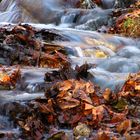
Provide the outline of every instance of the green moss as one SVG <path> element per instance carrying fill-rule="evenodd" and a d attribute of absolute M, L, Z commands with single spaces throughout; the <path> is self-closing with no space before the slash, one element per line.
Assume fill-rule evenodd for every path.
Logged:
<path fill-rule="evenodd" d="M 132 19 L 128 18 L 124 23 L 124 28 L 126 28 L 133 27 L 135 23 L 136 22 Z"/>
<path fill-rule="evenodd" d="M 124 22 L 121 27 L 121 30 L 122 34 L 127 35 L 125 36 L 136 37 L 140 37 L 140 15 L 139 17 L 131 18 L 127 18 Z"/>

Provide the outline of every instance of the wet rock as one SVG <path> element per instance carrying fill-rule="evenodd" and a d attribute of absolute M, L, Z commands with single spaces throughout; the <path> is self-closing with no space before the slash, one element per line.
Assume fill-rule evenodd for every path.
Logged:
<path fill-rule="evenodd" d="M 121 1 L 123 0 L 116 0 L 115 3 L 115 7 L 118 8 L 123 8 L 128 7 L 132 4 L 133 4 L 138 0 L 128 0 L 130 1 L 126 0 Z"/>
<path fill-rule="evenodd" d="M 102 4 L 102 7 L 106 9 L 113 8 L 114 4 L 115 4 L 115 0 L 101 0 Z"/>
<path fill-rule="evenodd" d="M 78 29 L 93 30 L 97 30 L 103 26 L 104 25 L 112 24 L 110 19 L 112 10 L 105 10 L 107 11 L 102 10 L 99 8 L 96 9 L 96 8 L 92 11 L 91 11 L 84 15 L 79 18 L 79 22 L 78 20 L 77 23 L 78 25 L 74 28 Z"/>
<path fill-rule="evenodd" d="M 89 136 L 91 132 L 90 128 L 85 124 L 81 123 L 80 123 L 73 129 L 73 133 L 75 137 L 75 139 L 80 139 L 82 137 L 89 137 Z"/>
<path fill-rule="evenodd" d="M 96 0 L 95 2 L 91 0 L 82 0 L 80 6 L 82 8 L 87 9 L 91 9 L 96 7 Z"/>
<path fill-rule="evenodd" d="M 93 31 L 97 30 L 103 26 L 103 25 L 107 25 L 108 23 L 108 18 L 104 17 L 100 18 L 102 17 L 98 17 L 93 19 L 88 20 L 85 24 L 77 26 L 76 25 L 76 29 L 80 29 L 89 30 L 93 30 Z"/>
<path fill-rule="evenodd" d="M 43 1 L 34 2 L 34 0 L 28 1 L 30 0 L 20 1 L 11 1 L 11 4 L 8 0 L 4 0 L 0 5 L 0 10 L 2 11 L 0 21 L 5 22 L 19 23 L 20 22 L 47 23 L 49 24 L 50 23 L 57 25 L 66 24 L 66 23 L 70 24 L 71 27 L 84 24 L 86 22 L 87 22 L 85 26 L 90 26 L 88 27 L 93 29 L 91 30 L 95 30 L 102 26 L 107 24 L 108 17 L 110 17 L 110 12 L 99 9 L 98 8 L 94 10 L 76 9 L 76 5 L 74 8 L 74 3 L 78 3 L 77 2 L 73 2 L 73 5 L 72 4 L 71 2 L 65 2 L 61 0 L 55 1 L 50 1 L 46 3 L 46 1 L 42 0 Z M 68 3 L 68 6 L 66 6 L 66 3 Z M 91 27 L 91 26 L 95 26 L 96 27 Z M 91 20 L 93 20 L 92 22 L 91 24 Z M 70 9 L 73 8 L 75 9 Z"/>

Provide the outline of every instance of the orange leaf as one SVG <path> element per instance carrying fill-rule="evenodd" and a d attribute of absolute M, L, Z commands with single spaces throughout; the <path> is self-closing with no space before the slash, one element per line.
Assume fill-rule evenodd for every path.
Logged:
<path fill-rule="evenodd" d="M 106 88 L 104 93 L 103 94 L 104 99 L 107 101 L 109 101 L 110 96 L 111 92 L 112 91 L 108 88 Z"/>
<path fill-rule="evenodd" d="M 97 120 L 100 121 L 102 120 L 104 116 L 104 112 L 105 110 L 103 106 L 101 105 L 102 106 L 94 107 L 92 110 L 93 120 L 99 119 Z"/>
<path fill-rule="evenodd" d="M 93 109 L 93 105 L 85 103 L 85 110 L 89 110 Z"/>
<path fill-rule="evenodd" d="M 131 130 L 131 124 L 132 124 L 131 120 L 126 120 L 124 121 L 120 124 L 117 126 L 117 130 L 119 133 L 123 133 L 121 132 L 125 133 L 127 131 Z"/>
<path fill-rule="evenodd" d="M 110 137 L 104 132 L 98 132 L 98 140 L 110 140 Z"/>
<path fill-rule="evenodd" d="M 7 75 L 5 75 L 1 80 L 4 82 L 10 82 L 10 77 Z"/>

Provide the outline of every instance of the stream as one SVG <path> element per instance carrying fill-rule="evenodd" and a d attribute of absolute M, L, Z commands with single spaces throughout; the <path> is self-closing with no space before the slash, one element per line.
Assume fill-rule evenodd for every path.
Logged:
<path fill-rule="evenodd" d="M 68 40 L 54 40 L 53 43 L 57 45 L 62 45 L 67 51 L 73 67 L 87 63 L 89 64 L 93 64 L 97 67 L 89 69 L 90 74 L 92 75 L 89 80 L 100 86 L 103 90 L 106 88 L 110 88 L 113 90 L 119 90 L 123 84 L 126 80 L 130 73 L 137 73 L 140 69 L 140 39 L 136 39 L 117 35 L 106 34 L 106 27 L 113 24 L 112 15 L 113 9 L 116 4 L 116 0 L 102 0 L 102 6 L 92 5 L 96 7 L 92 9 L 77 8 L 78 0 L 3 0 L 0 4 L 0 26 L 2 27 L 9 24 L 27 23 L 38 29 L 46 29 L 55 31 L 56 34 L 59 34 Z M 21 67 L 22 82 L 19 87 L 13 90 L 0 90 L 0 136 L 4 133 L 9 134 L 9 132 L 18 133 L 18 128 L 15 128 L 11 121 L 9 121 L 8 116 L 9 110 L 15 109 L 16 103 L 24 105 L 25 101 L 31 100 L 35 98 L 44 96 L 44 75 L 48 70 L 48 72 L 53 70 L 49 68 L 27 67 Z"/>

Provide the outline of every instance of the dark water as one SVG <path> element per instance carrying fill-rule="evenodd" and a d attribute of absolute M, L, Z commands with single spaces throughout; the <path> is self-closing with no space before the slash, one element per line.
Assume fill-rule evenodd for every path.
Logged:
<path fill-rule="evenodd" d="M 69 56 L 72 62 L 73 66 L 77 65 L 81 65 L 85 63 L 97 64 L 97 67 L 89 70 L 93 77 L 90 79 L 102 87 L 102 89 L 108 87 L 112 89 L 119 89 L 126 79 L 129 73 L 134 73 L 140 71 L 140 40 L 138 39 L 127 38 L 119 36 L 100 33 L 90 30 L 95 30 L 104 28 L 104 25 L 112 24 L 111 16 L 113 8 L 116 3 L 114 0 L 102 0 L 102 7 L 97 7 L 94 9 L 80 9 L 76 7 L 78 0 L 70 0 L 68 1 L 60 0 L 3 0 L 0 6 L 0 19 L 1 25 L 9 23 L 21 23 L 19 22 L 29 23 L 38 28 L 56 29 L 56 33 L 60 33 L 70 40 L 68 41 L 54 41 L 55 44 L 63 45 L 69 52 Z M 10 110 L 8 104 L 10 102 L 22 102 L 33 99 L 44 95 L 42 89 L 44 85 L 44 75 L 46 71 L 50 71 L 50 69 L 40 68 L 21 68 L 22 76 L 22 88 L 17 90 L 9 91 L 0 91 L 0 99 L 1 103 L 0 120 L 1 125 L 0 126 L 0 134 L 4 131 L 8 132 L 8 131 L 12 129 L 13 133 L 16 133 L 18 129 L 13 129 L 12 123 L 8 121 L 7 113 Z M 8 110 L 6 112 L 3 110 Z"/>

